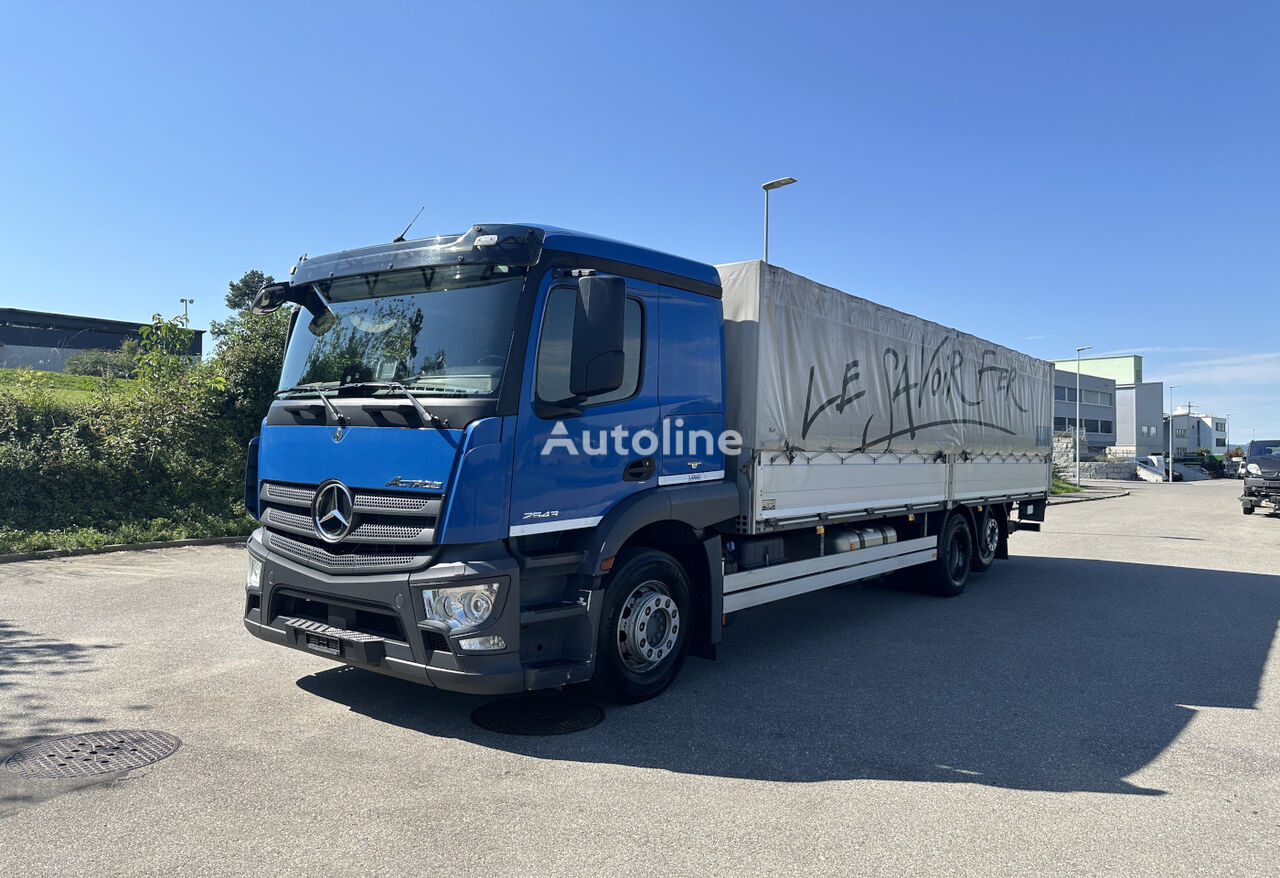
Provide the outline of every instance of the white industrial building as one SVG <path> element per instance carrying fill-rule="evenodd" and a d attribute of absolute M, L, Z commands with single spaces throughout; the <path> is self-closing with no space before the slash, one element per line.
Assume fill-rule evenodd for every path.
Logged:
<path fill-rule="evenodd" d="M 1176 409 L 1165 423 L 1165 447 L 1168 448 L 1168 431 L 1171 425 L 1173 433 L 1173 452 L 1175 456 L 1188 454 L 1198 448 L 1206 448 L 1215 455 L 1224 455 L 1228 450 L 1228 424 L 1225 417 L 1195 411 L 1187 406 L 1183 406 Z"/>

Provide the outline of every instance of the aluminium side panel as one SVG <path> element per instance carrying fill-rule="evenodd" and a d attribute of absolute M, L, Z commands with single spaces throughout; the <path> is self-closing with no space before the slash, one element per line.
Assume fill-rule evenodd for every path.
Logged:
<path fill-rule="evenodd" d="M 757 504 L 753 509 L 754 520 L 760 525 L 779 527 L 804 523 L 814 524 L 824 517 L 855 515 L 868 518 L 883 514 L 917 511 L 944 506 L 948 498 L 947 463 L 918 455 L 870 454 L 798 453 L 792 457 L 776 452 L 761 452 L 756 457 L 752 472 Z"/>

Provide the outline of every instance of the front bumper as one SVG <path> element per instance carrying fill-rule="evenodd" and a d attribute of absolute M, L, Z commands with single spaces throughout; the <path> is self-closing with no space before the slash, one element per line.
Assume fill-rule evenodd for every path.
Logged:
<path fill-rule="evenodd" d="M 1255 506 L 1270 506 L 1274 508 L 1280 508 L 1280 478 L 1267 478 L 1249 475 L 1245 479 L 1244 491 L 1240 498 L 1241 502 L 1248 502 Z"/>
<path fill-rule="evenodd" d="M 328 575 L 270 552 L 259 531 L 249 540 L 249 551 L 264 564 L 258 589 L 247 588 L 244 623 L 250 633 L 262 639 L 346 664 L 442 689 L 475 694 L 506 694 L 585 680 L 591 676 L 590 644 L 584 655 L 580 638 L 560 636 L 552 638 L 537 624 L 538 610 L 521 612 L 521 567 L 502 544 L 487 544 L 451 551 L 444 546 L 429 567 L 410 573 L 351 575 Z M 502 584 L 493 614 L 483 627 L 452 632 L 444 624 L 426 619 L 422 595 L 423 588 L 472 583 L 495 580 Z M 457 641 L 482 635 L 501 635 L 507 646 L 501 650 L 478 652 L 463 651 Z M 580 611 L 559 613 L 562 622 L 580 616 L 583 631 L 589 626 L 589 594 L 579 603 L 562 604 Z"/>

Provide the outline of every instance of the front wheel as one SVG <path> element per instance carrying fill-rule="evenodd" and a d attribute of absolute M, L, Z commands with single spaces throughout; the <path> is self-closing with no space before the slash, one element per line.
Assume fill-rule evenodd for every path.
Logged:
<path fill-rule="evenodd" d="M 657 696 L 673 682 L 684 661 L 692 615 L 689 582 L 683 570 L 674 557 L 657 550 L 627 550 L 620 555 L 606 587 L 597 642 L 595 670 L 591 685 L 603 697 L 621 703 L 635 703 Z"/>
<path fill-rule="evenodd" d="M 952 597 L 962 593 L 966 585 L 973 553 L 973 538 L 965 515 L 957 510 L 948 516 L 938 540 L 938 557 L 932 564 L 925 585 L 928 592 L 941 596 Z"/>
<path fill-rule="evenodd" d="M 1254 505 L 1247 503 L 1242 504 L 1242 510 L 1243 514 L 1248 515 L 1253 514 L 1254 510 Z"/>

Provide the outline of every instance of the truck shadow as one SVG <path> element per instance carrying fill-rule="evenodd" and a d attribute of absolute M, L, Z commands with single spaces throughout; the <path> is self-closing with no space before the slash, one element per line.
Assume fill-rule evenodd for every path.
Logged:
<path fill-rule="evenodd" d="M 1199 707 L 1253 708 L 1280 613 L 1280 577 L 1062 558 L 1015 558 L 976 578 L 960 599 L 944 600 L 890 588 L 849 588 L 829 590 L 741 613 L 725 634 L 718 663 L 690 659 L 675 687 L 656 700 L 630 707 L 608 707 L 604 723 L 584 733 L 548 738 L 507 737 L 471 725 L 469 712 L 489 699 L 453 695 L 346 667 L 299 679 L 300 688 L 383 722 L 531 757 L 616 764 L 722 777 L 801 782 L 856 779 L 965 782 L 1028 790 L 1161 794 L 1125 779 L 1151 763 L 1180 735 Z"/>

